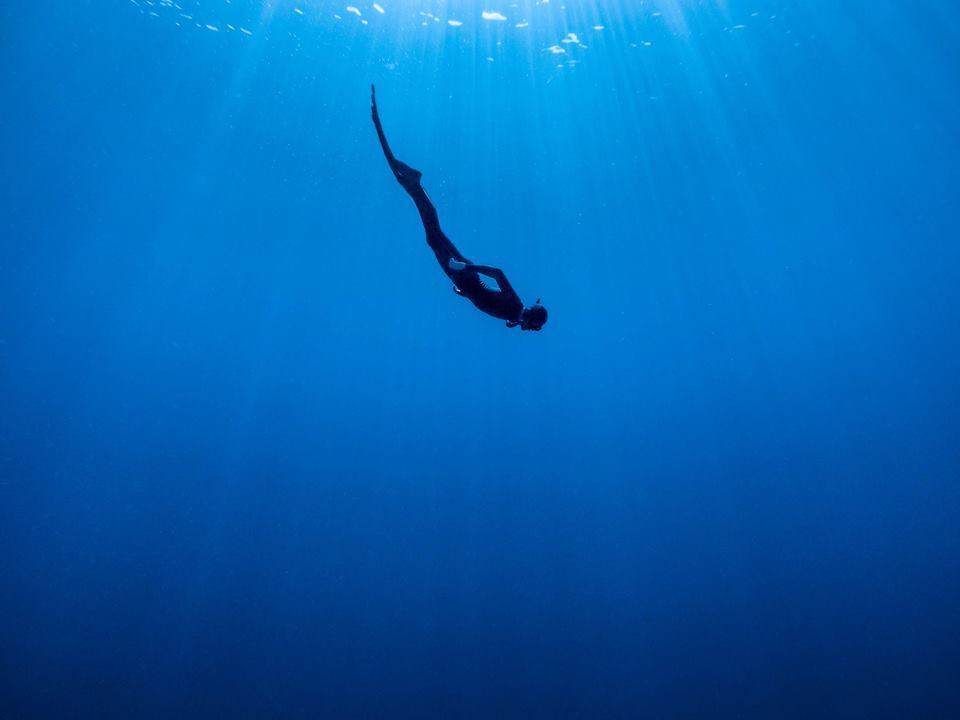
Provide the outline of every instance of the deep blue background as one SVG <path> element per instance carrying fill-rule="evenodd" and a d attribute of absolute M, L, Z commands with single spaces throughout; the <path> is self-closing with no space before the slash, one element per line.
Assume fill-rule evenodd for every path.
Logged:
<path fill-rule="evenodd" d="M 183 10 L 145 0 L 3 4 L 0 78 L 0 717 L 546 717 L 951 718 L 960 715 L 960 505 L 958 228 L 960 12 L 947 2 L 742 0 L 520 4 L 383 0 L 384 14 L 359 4 L 364 20 L 321 0 L 182 2 Z M 369 82 L 377 81 L 385 128 L 398 155 L 420 169 L 447 231 L 469 257 L 503 267 L 527 302 L 541 296 L 552 315 L 542 334 L 511 332 L 455 296 L 425 245 L 415 209 L 388 172 L 369 121 Z M 508 21 L 483 21 L 480 10 L 500 10 Z"/>

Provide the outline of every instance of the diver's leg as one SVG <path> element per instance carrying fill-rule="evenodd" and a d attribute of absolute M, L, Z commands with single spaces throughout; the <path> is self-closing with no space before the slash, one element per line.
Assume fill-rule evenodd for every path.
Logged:
<path fill-rule="evenodd" d="M 383 152 L 397 180 L 414 201 L 422 220 L 425 229 L 427 241 L 445 271 L 450 258 L 462 261 L 466 260 L 441 230 L 437 210 L 421 185 L 422 173 L 396 158 L 390 148 L 381 124 L 373 86 L 371 90 L 372 110 L 372 117 Z"/>
<path fill-rule="evenodd" d="M 399 161 L 395 162 L 406 170 L 397 175 L 399 183 L 413 199 L 421 218 L 425 230 L 427 243 L 434 252 L 440 265 L 446 270 L 450 259 L 468 262 L 457 249 L 441 229 L 437 210 L 420 183 L 421 173 Z"/>
<path fill-rule="evenodd" d="M 427 243 L 433 251 L 440 265 L 445 271 L 449 269 L 448 264 L 451 259 L 468 262 L 440 228 L 436 210 L 426 193 L 418 183 L 414 187 L 401 183 L 414 200 L 421 217 L 424 226 Z"/>
<path fill-rule="evenodd" d="M 436 209 L 419 182 L 419 172 L 416 179 L 409 179 L 401 180 L 401 184 L 413 199 L 420 214 L 425 230 L 427 243 L 433 251 L 439 263 L 446 273 L 450 268 L 448 264 L 451 259 L 467 263 L 471 262 L 462 255 L 441 229 Z"/>

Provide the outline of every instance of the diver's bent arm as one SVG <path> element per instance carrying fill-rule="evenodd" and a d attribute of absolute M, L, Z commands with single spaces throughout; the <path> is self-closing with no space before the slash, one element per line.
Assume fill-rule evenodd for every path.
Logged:
<path fill-rule="evenodd" d="M 494 279 L 502 292 L 512 294 L 516 297 L 516 293 L 502 270 L 492 266 L 471 264 L 467 263 L 465 268 L 481 274 L 486 275 Z"/>

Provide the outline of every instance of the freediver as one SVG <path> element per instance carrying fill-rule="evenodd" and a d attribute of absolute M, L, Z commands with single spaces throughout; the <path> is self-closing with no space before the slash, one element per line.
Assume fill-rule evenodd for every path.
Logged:
<path fill-rule="evenodd" d="M 497 318 L 505 320 L 508 328 L 520 326 L 522 330 L 539 331 L 547 321 L 548 312 L 540 303 L 539 298 L 533 306 L 524 305 L 501 269 L 491 266 L 475 264 L 461 254 L 441 229 L 437 212 L 420 182 L 422 173 L 399 160 L 393 155 L 383 131 L 376 102 L 375 88 L 371 85 L 372 117 L 384 154 L 396 179 L 413 200 L 420 214 L 426 233 L 426 240 L 444 271 L 454 284 L 453 290 L 459 295 L 468 299 L 480 310 Z M 494 279 L 498 289 L 489 288 L 481 276 Z"/>

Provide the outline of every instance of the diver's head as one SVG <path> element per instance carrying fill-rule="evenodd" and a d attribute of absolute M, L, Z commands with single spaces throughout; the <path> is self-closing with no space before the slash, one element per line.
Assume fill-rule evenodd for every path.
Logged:
<path fill-rule="evenodd" d="M 519 317 L 519 323 L 522 330 L 539 331 L 547 321 L 548 315 L 547 311 L 540 303 L 539 298 L 535 305 L 524 308 Z"/>

